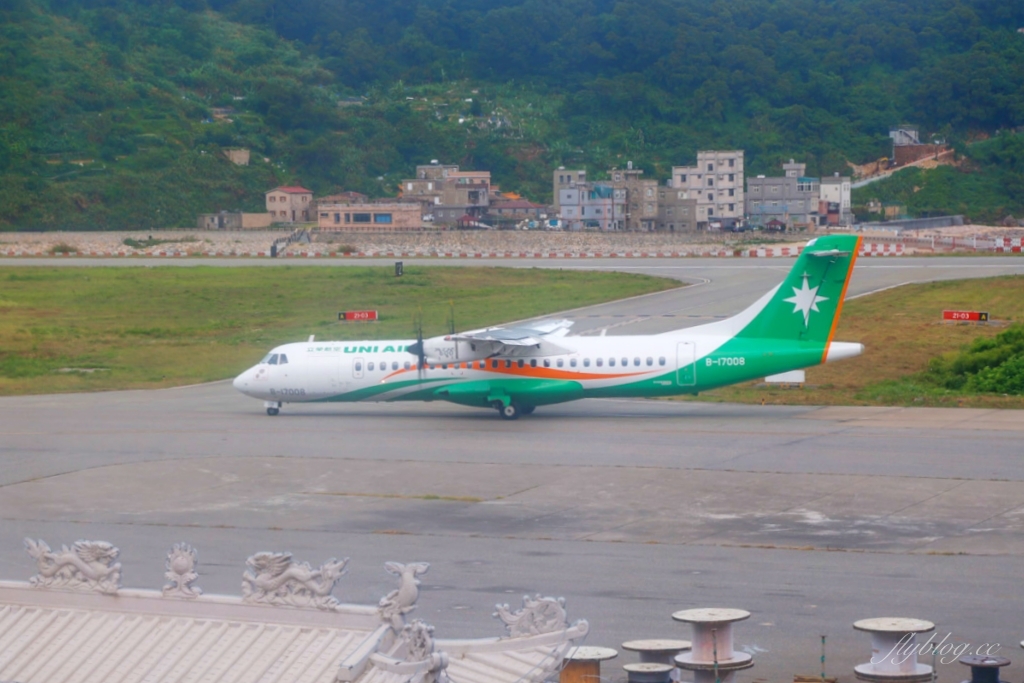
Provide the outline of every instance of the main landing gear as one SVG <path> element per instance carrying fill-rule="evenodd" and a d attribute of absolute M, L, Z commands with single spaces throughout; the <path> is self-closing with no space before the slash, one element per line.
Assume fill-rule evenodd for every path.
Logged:
<path fill-rule="evenodd" d="M 268 416 L 276 416 L 279 414 L 281 405 L 283 405 L 279 402 L 267 401 L 265 403 L 266 411 Z"/>
<path fill-rule="evenodd" d="M 516 420 L 522 415 L 531 415 L 534 411 L 536 406 L 520 405 L 514 402 L 507 403 L 507 405 L 500 401 L 495 401 L 493 405 L 498 411 L 501 417 L 506 420 Z"/>

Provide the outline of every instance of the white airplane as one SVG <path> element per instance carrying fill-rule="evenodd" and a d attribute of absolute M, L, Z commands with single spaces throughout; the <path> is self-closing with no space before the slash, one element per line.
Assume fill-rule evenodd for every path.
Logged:
<path fill-rule="evenodd" d="M 468 406 L 496 408 L 509 421 L 533 412 L 536 407 L 590 397 L 656 397 L 692 393 L 859 355 L 863 345 L 832 341 L 861 238 L 844 235 L 816 238 L 808 243 L 785 280 L 738 315 L 716 322 L 654 335 L 595 337 L 569 336 L 571 321 L 564 320 L 484 329 L 431 338 L 369 341 L 313 341 L 281 345 L 234 380 L 234 387 L 248 396 L 264 400 L 268 415 L 277 415 L 285 402 L 417 401 L 441 400 Z"/>

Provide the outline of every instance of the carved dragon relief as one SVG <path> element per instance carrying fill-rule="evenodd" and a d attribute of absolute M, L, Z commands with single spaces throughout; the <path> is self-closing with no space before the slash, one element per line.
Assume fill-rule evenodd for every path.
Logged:
<path fill-rule="evenodd" d="M 317 570 L 313 570 L 308 562 L 298 563 L 293 561 L 291 553 L 279 553 L 261 552 L 250 556 L 247 561 L 248 570 L 243 574 L 242 595 L 244 602 L 305 607 L 313 607 L 324 610 L 335 610 L 340 603 L 331 594 L 335 585 L 345 573 L 349 557 L 339 561 L 333 558 L 327 561 Z"/>
<path fill-rule="evenodd" d="M 522 608 L 513 612 L 508 604 L 496 604 L 496 611 L 493 615 L 503 621 L 510 636 L 514 637 L 538 635 L 560 631 L 568 628 L 568 617 L 565 608 L 565 598 L 543 597 L 539 594 L 532 598 L 528 595 L 524 595 Z"/>
<path fill-rule="evenodd" d="M 416 577 L 427 572 L 430 565 L 426 563 L 415 563 L 403 564 L 396 562 L 385 562 L 385 571 L 400 578 L 399 588 L 390 592 L 380 600 L 379 607 L 381 618 L 390 624 L 395 633 L 401 633 L 405 625 L 405 615 L 414 610 L 418 599 L 420 582 Z"/>
<path fill-rule="evenodd" d="M 202 594 L 202 589 L 193 585 L 198 578 L 198 573 L 196 572 L 197 552 L 194 548 L 186 543 L 176 543 L 166 558 L 166 568 L 165 577 L 171 582 L 162 588 L 163 596 L 186 598 L 195 598 Z"/>
<path fill-rule="evenodd" d="M 69 549 L 65 544 L 56 553 L 43 541 L 26 538 L 23 543 L 29 555 L 36 561 L 38 574 L 30 578 L 31 585 L 39 587 L 90 591 L 105 594 L 116 594 L 120 588 L 121 576 L 121 564 L 116 562 L 120 550 L 108 542 L 78 540 Z"/>

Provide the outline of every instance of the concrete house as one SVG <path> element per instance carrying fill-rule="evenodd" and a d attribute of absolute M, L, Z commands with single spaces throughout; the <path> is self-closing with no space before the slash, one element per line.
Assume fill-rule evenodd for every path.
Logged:
<path fill-rule="evenodd" d="M 624 229 L 628 231 L 653 231 L 656 225 L 658 213 L 657 200 L 657 180 L 645 180 L 641 178 L 643 171 L 639 169 L 634 169 L 632 162 L 628 162 L 626 169 L 613 168 L 608 171 L 612 187 L 624 191 L 625 211 L 621 221 L 622 227 L 617 229 Z"/>
<path fill-rule="evenodd" d="M 820 182 L 818 178 L 807 177 L 805 173 L 806 165 L 791 160 L 783 165 L 784 177 L 766 177 L 761 175 L 747 180 L 747 192 L 746 211 L 751 224 L 760 227 L 765 227 L 769 221 L 778 220 L 790 227 L 805 226 L 817 223 L 820 197 Z"/>
<path fill-rule="evenodd" d="M 315 220 L 315 215 L 313 207 L 313 194 L 311 190 L 298 186 L 281 186 L 266 192 L 266 206 L 273 222 L 278 223 L 284 223 L 307 222 Z"/>
<path fill-rule="evenodd" d="M 415 202 L 345 203 L 321 203 L 318 208 L 318 228 L 323 232 L 404 232 L 422 230 L 423 226 L 421 205 Z"/>
<path fill-rule="evenodd" d="M 676 188 L 669 184 L 657 188 L 657 208 L 658 212 L 656 230 L 670 232 L 688 232 L 697 230 L 697 199 L 690 196 L 690 190 Z"/>

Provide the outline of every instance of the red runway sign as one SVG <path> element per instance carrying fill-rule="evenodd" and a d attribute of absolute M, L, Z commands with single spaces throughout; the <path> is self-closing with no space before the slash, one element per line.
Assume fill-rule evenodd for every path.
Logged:
<path fill-rule="evenodd" d="M 338 317 L 338 321 L 374 321 L 378 320 L 378 314 L 376 310 L 364 310 L 362 311 L 353 311 L 339 312 Z"/>
<path fill-rule="evenodd" d="M 989 312 L 969 311 L 943 310 L 943 320 L 978 322 L 987 322 L 989 319 Z"/>

